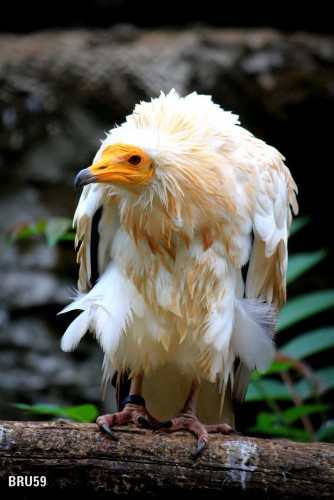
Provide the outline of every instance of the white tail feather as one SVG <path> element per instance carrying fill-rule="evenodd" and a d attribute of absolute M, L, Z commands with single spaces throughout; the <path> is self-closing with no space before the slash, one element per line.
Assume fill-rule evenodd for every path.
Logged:
<path fill-rule="evenodd" d="M 275 346 L 273 341 L 274 331 L 277 320 L 277 311 L 275 307 L 266 303 L 260 299 L 244 299 L 238 301 L 235 313 L 235 320 L 233 333 L 231 341 L 231 346 L 236 354 L 247 367 L 251 371 L 255 369 L 264 372 L 273 358 L 275 353 Z"/>

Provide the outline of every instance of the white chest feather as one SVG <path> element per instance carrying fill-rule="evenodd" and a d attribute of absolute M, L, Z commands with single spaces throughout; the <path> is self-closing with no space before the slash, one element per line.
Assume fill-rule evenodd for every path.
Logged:
<path fill-rule="evenodd" d="M 263 325 L 271 324 L 272 309 L 259 301 L 243 300 L 244 290 L 240 267 L 234 265 L 223 241 L 215 240 L 205 250 L 205 234 L 195 232 L 190 242 L 183 232 L 174 232 L 167 245 L 162 236 L 160 244 L 147 238 L 135 238 L 126 231 L 122 225 L 114 223 L 114 232 L 112 240 L 105 237 L 100 243 L 100 265 L 104 267 L 108 263 L 95 287 L 85 295 L 81 295 L 65 310 L 80 309 L 84 311 L 70 326 L 63 337 L 62 347 L 65 351 L 73 349 L 87 330 L 93 332 L 106 354 L 110 372 L 113 370 L 148 373 L 166 364 L 173 365 L 182 372 L 213 381 L 218 377 L 226 379 L 231 375 L 235 356 L 240 356 L 251 369 L 264 367 L 273 354 L 271 335 Z M 101 233 L 106 235 L 105 224 L 111 221 L 107 212 L 101 222 Z M 249 350 L 249 344 L 253 344 L 256 339 L 258 349 Z M 245 252 L 250 243 L 242 245 Z M 242 325 L 241 331 L 235 328 L 237 324 Z"/>

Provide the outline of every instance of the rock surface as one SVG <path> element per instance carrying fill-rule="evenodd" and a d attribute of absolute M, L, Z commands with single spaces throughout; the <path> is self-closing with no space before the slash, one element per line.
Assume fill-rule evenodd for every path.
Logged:
<path fill-rule="evenodd" d="M 331 183 L 325 180 L 332 167 L 332 116 L 334 109 L 334 37 L 302 33 L 283 34 L 273 30 L 228 30 L 211 28 L 140 30 L 130 25 L 119 25 L 110 30 L 47 31 L 23 36 L 9 34 L 0 36 L 0 210 L 0 231 L 6 231 L 14 225 L 49 217 L 72 217 L 77 200 L 72 184 L 76 172 L 89 164 L 106 130 L 123 121 L 138 101 L 148 99 L 174 87 L 182 94 L 194 91 L 210 94 L 217 103 L 239 115 L 242 125 L 280 150 L 285 156 L 300 189 L 301 214 L 312 214 L 315 222 L 303 240 L 291 245 L 305 251 L 332 245 L 326 224 L 331 208 Z M 0 267 L 2 286 L 0 292 L 1 353 L 0 358 L 0 418 L 17 418 L 22 416 L 6 405 L 11 402 L 48 402 L 66 404 L 92 402 L 100 405 L 100 374 L 102 355 L 92 339 L 85 339 L 73 355 L 62 353 L 58 344 L 69 319 L 56 314 L 67 303 L 70 290 L 76 283 L 77 270 L 72 242 L 63 242 L 55 248 L 49 248 L 42 237 L 36 236 L 11 246 L 2 243 Z M 331 285 L 328 280 L 334 264 L 328 264 L 317 276 L 309 278 L 308 287 Z"/>

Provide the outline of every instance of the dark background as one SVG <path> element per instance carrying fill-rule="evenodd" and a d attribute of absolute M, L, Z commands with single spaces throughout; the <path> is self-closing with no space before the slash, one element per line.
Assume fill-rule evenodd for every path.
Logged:
<path fill-rule="evenodd" d="M 203 26 L 229 29 L 274 28 L 288 35 L 297 32 L 303 32 L 333 36 L 333 19 L 327 2 L 323 2 L 295 5 L 290 2 L 268 3 L 247 2 L 243 4 L 219 1 L 192 2 L 171 0 L 167 2 L 152 0 L 89 0 L 79 3 L 61 0 L 57 2 L 44 3 L 36 2 L 14 2 L 6 6 L 6 14 L 0 17 L 0 31 L 7 33 L 27 34 L 40 31 L 85 28 L 111 30 L 120 24 L 141 28 L 157 29 L 162 26 L 171 29 L 195 28 Z M 331 203 L 332 193 L 332 184 L 330 177 L 333 167 L 329 146 L 333 136 L 333 100 L 328 102 L 328 89 L 324 89 L 324 95 L 320 92 L 304 102 L 302 106 L 293 106 L 284 110 L 289 119 L 280 121 L 274 117 L 272 123 L 264 110 L 257 105 L 253 110 L 251 102 L 238 108 L 238 102 L 224 102 L 224 107 L 240 115 L 241 123 L 269 143 L 275 146 L 283 153 L 300 189 L 299 198 L 301 213 L 310 215 L 316 222 L 312 227 L 305 231 L 302 244 L 305 250 L 311 250 L 323 247 L 333 248 L 333 237 L 329 221 L 333 212 Z M 320 278 L 324 284 L 331 284 L 334 266 L 327 262 L 330 271 L 319 269 L 316 281 Z M 220 103 L 222 95 L 212 96 Z M 243 112 L 247 106 L 247 113 Z"/>
<path fill-rule="evenodd" d="M 73 29 L 88 28 L 109 30 L 122 23 L 141 28 L 157 29 L 162 26 L 171 29 L 195 28 L 203 26 L 230 29 L 273 28 L 285 33 L 304 32 L 329 35 L 333 35 L 333 19 L 326 2 L 292 5 L 288 2 L 272 3 L 247 2 L 243 4 L 228 2 L 208 0 L 204 2 L 186 2 L 173 0 L 166 2 L 151 0 L 90 0 L 72 4 L 63 0 L 55 3 L 23 2 L 19 6 L 14 2 L 0 19 L 0 31 L 25 34 L 51 29 Z M 279 121 L 275 116 L 270 124 L 270 117 L 258 104 L 253 108 L 252 102 L 238 106 L 238 102 L 224 102 L 224 107 L 240 115 L 241 123 L 269 143 L 275 146 L 283 153 L 299 187 L 300 214 L 309 215 L 315 222 L 299 236 L 298 246 L 306 251 L 326 247 L 333 253 L 333 239 L 331 226 L 332 206 L 332 183 L 330 177 L 333 167 L 330 145 L 333 137 L 333 101 L 328 101 L 328 89 L 322 93 L 314 94 L 301 105 L 292 106 L 284 109 L 287 119 Z M 318 274 L 307 278 L 312 281 L 309 287 L 331 286 L 334 275 L 334 259 L 330 258 L 318 268 Z M 214 99 L 221 103 L 224 95 L 213 95 Z M 294 251 L 294 242 L 290 243 Z"/>
<path fill-rule="evenodd" d="M 291 252 L 315 251 L 325 247 L 328 251 L 328 256 L 316 269 L 297 281 L 289 290 L 289 296 L 333 287 L 334 268 L 333 217 L 333 184 L 332 175 L 334 164 L 333 154 L 334 74 L 331 86 L 321 89 L 321 74 L 317 82 L 309 81 L 305 83 L 305 100 L 290 100 L 283 117 L 269 116 L 266 104 L 257 99 L 241 102 L 236 95 L 233 102 L 224 101 L 223 91 L 215 90 L 213 99 L 240 116 L 241 124 L 283 153 L 299 188 L 300 215 L 309 215 L 312 221 L 298 236 L 291 239 L 289 246 Z M 93 0 L 85 2 L 62 2 L 50 3 L 24 2 L 7 5 L 0 18 L 0 32 L 25 35 L 48 30 L 70 30 L 82 28 L 111 30 L 120 23 L 157 30 L 161 27 L 176 28 L 180 29 L 204 26 L 228 29 L 273 28 L 288 35 L 299 31 L 319 35 L 333 36 L 333 16 L 321 3 L 304 5 L 291 12 L 291 4 L 267 3 L 265 7 L 249 2 L 245 6 L 239 3 L 208 1 L 194 5 L 190 2 L 174 1 L 164 3 L 151 0 L 136 1 L 126 0 Z M 295 335 L 322 325 L 333 324 L 333 310 L 301 324 L 294 331 Z M 58 340 L 63 330 L 63 317 L 53 320 L 60 308 L 45 307 L 41 312 L 56 328 L 54 354 L 59 350 Z M 72 392 L 65 394 L 69 401 L 80 403 L 89 399 L 87 394 L 77 393 L 78 400 L 73 399 L 77 388 L 73 382 Z M 73 261 L 72 278 L 75 284 L 77 269 L 72 244 L 63 244 Z M 13 396 L 14 401 L 32 403 L 30 395 L 22 389 Z M 49 393 L 50 385 L 46 384 L 33 394 L 38 401 Z M 316 360 L 317 367 L 332 361 L 332 352 Z M 78 351 L 73 357 L 80 362 L 85 359 L 85 351 Z M 50 400 L 62 402 L 63 394 L 53 392 Z M 84 163 L 89 157 L 87 150 L 81 154 L 80 162 Z M 278 344 L 288 341 L 284 334 L 277 336 Z M 29 311 L 31 317 L 39 315 L 41 311 L 37 308 Z M 13 311 L 11 320 L 16 320 L 22 312 Z M 54 207 L 59 206 L 60 195 L 54 199 Z M 117 117 L 118 122 L 124 119 L 123 110 Z M 7 163 L 11 166 L 13 156 L 7 155 Z M 62 383 L 68 389 L 70 376 Z M 99 387 L 95 385 L 96 389 L 96 399 L 99 399 Z M 27 130 L 34 125 L 27 122 Z M 19 355 L 15 362 L 22 363 Z M 67 354 L 68 363 L 73 362 Z M 76 197 L 73 192 L 73 206 Z M 318 76 L 315 70 L 314 79 Z"/>
<path fill-rule="evenodd" d="M 243 4 L 210 0 L 204 2 L 140 0 L 88 0 L 80 3 L 62 0 L 57 2 L 14 2 L 6 6 L 6 14 L 0 17 L 0 32 L 26 34 L 40 31 L 85 28 L 110 30 L 120 24 L 141 28 L 157 29 L 162 26 L 171 29 L 194 28 L 204 26 L 228 29 L 273 28 L 287 34 L 298 32 L 305 32 L 333 36 L 333 18 L 327 2 L 310 3 L 297 5 L 290 2 L 268 3 L 247 2 Z M 284 110 L 288 119 L 280 121 L 274 117 L 271 124 L 267 112 L 257 105 L 253 110 L 252 102 L 238 106 L 238 102 L 224 102 L 224 107 L 240 115 L 241 123 L 266 141 L 279 149 L 287 159 L 288 164 L 300 188 L 299 199 L 302 214 L 309 214 L 316 222 L 305 233 L 302 244 L 305 250 L 311 250 L 323 247 L 333 248 L 334 240 L 329 222 L 333 213 L 331 201 L 332 195 L 332 183 L 330 179 L 333 165 L 329 146 L 333 136 L 333 100 L 328 102 L 328 89 L 324 89 L 324 93 L 318 92 L 304 102 L 302 106 L 292 106 Z M 320 268 L 316 279 L 330 285 L 334 267 L 327 261 L 329 271 Z M 222 95 L 213 95 L 214 99 L 221 103 Z M 334 80 L 331 92 L 334 93 Z"/>
<path fill-rule="evenodd" d="M 74 2 L 61 0 L 56 2 L 13 2 L 6 5 L 6 10 L 2 14 L 0 21 L 0 30 L 8 32 L 27 33 L 48 28 L 78 28 L 82 27 L 103 28 L 108 28 L 118 23 L 130 23 L 140 27 L 176 26 L 181 27 L 205 24 L 218 27 L 231 28 L 271 27 L 287 32 L 303 30 L 314 33 L 333 34 L 333 28 L 332 17 L 328 2 L 310 2 L 306 3 L 278 2 L 227 2 L 220 0 L 208 0 L 199 2 L 170 0 L 165 2 L 153 0 L 89 0 L 82 2 Z"/>

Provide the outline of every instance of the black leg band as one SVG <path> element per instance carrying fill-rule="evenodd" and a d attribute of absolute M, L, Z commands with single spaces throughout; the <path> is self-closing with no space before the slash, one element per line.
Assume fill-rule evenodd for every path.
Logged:
<path fill-rule="evenodd" d="M 123 411 L 124 406 L 129 403 L 145 406 L 145 401 L 143 397 L 139 395 L 127 395 L 123 400 L 121 404 L 121 408 Z"/>

